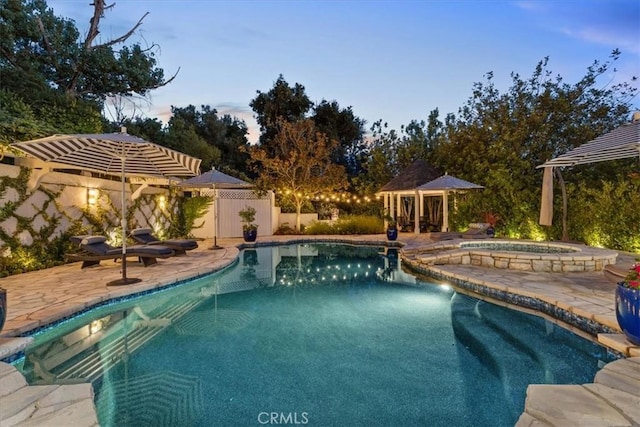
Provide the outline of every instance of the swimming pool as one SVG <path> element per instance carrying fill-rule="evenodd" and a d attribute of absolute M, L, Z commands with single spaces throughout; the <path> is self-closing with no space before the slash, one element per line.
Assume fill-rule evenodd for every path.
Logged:
<path fill-rule="evenodd" d="M 101 425 L 260 425 L 274 422 L 316 425 L 513 425 L 523 408 L 528 383 L 590 383 L 600 364 L 612 360 L 606 350 L 539 318 L 509 310 L 454 293 L 451 289 L 419 281 L 399 268 L 395 252 L 341 245 L 300 244 L 243 250 L 237 264 L 226 271 L 167 290 L 93 310 L 36 336 L 34 344 L 28 350 L 23 370 L 31 382 L 93 381 Z"/>

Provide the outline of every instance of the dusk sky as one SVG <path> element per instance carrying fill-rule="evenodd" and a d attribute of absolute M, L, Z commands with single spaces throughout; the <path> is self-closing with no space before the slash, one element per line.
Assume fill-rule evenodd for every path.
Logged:
<path fill-rule="evenodd" d="M 640 2 L 636 0 L 565 0 L 495 1 L 431 0 L 361 1 L 181 0 L 120 0 L 101 22 L 102 40 L 118 37 L 127 31 L 148 11 L 142 26 L 129 41 L 160 45 L 156 58 L 168 77 L 181 69 L 172 84 L 151 92 L 151 106 L 142 110 L 143 115 L 168 121 L 171 106 L 207 105 L 244 120 L 250 128 L 250 141 L 257 141 L 258 129 L 249 104 L 258 91 L 268 92 L 281 73 L 291 86 L 300 82 L 313 102 L 336 100 L 342 108 L 352 107 L 354 114 L 367 122 L 366 128 L 380 118 L 398 131 L 412 120 L 426 120 L 430 111 L 438 107 L 442 121 L 447 113 L 455 113 L 471 97 L 473 82 L 485 81 L 486 72 L 493 71 L 495 86 L 502 92 L 510 88 L 512 71 L 526 79 L 531 76 L 537 63 L 547 55 L 550 59 L 548 68 L 570 85 L 577 82 L 594 60 L 607 61 L 612 49 L 621 49 L 622 56 L 615 66 L 617 72 L 603 78 L 601 83 L 629 81 L 633 75 L 640 77 Z M 83 33 L 93 12 L 89 0 L 49 0 L 56 15 L 73 19 Z M 637 97 L 633 108 L 640 110 Z"/>

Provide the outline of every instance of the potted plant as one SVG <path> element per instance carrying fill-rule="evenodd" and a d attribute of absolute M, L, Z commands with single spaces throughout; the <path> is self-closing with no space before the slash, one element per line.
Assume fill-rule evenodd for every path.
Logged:
<path fill-rule="evenodd" d="M 615 294 L 616 312 L 617 321 L 628 340 L 635 345 L 640 345 L 640 263 L 636 263 L 631 268 L 623 281 L 618 283 Z"/>
<path fill-rule="evenodd" d="M 255 221 L 256 209 L 250 206 L 245 206 L 245 209 L 239 211 L 239 215 L 243 224 L 243 237 L 246 242 L 254 242 L 257 237 L 257 230 L 258 226 L 253 222 Z"/>
<path fill-rule="evenodd" d="M 486 234 L 491 237 L 495 237 L 495 227 L 500 218 L 499 215 L 496 214 L 492 212 L 486 212 L 484 216 L 484 222 L 490 225 L 488 227 L 486 230 Z"/>
<path fill-rule="evenodd" d="M 397 223 L 396 219 L 387 214 L 385 217 L 385 221 L 387 222 L 387 227 L 386 232 L 388 240 L 392 241 L 396 240 L 398 236 L 398 232 Z"/>

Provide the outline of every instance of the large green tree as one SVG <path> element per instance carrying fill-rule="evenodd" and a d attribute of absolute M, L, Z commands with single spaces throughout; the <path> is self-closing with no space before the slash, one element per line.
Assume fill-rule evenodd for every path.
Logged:
<path fill-rule="evenodd" d="M 514 236 L 530 237 L 538 219 L 542 173 L 537 167 L 546 161 L 594 138 L 629 120 L 631 102 L 637 91 L 628 82 L 612 85 L 601 78 L 613 72 L 613 64 L 621 54 L 615 50 L 609 60 L 603 63 L 596 61 L 576 84 L 565 83 L 561 77 L 552 75 L 547 58 L 538 63 L 531 77 L 524 79 L 519 74 L 512 74 L 512 86 L 503 94 L 494 86 L 492 73 L 487 74 L 485 82 L 475 83 L 472 96 L 456 115 L 447 117 L 444 132 L 429 158 L 439 167 L 457 176 L 485 186 L 485 191 L 470 196 L 466 205 L 458 205 L 466 217 L 461 218 L 462 222 L 474 222 L 482 220 L 483 212 L 492 211 L 499 214 L 504 232 Z M 631 163 L 622 161 L 590 165 L 572 172 L 572 179 L 589 180 L 596 185 L 595 177 L 610 176 L 624 176 L 631 171 Z M 551 237 L 557 237 L 557 230 L 549 230 Z"/>
<path fill-rule="evenodd" d="M 240 150 L 249 144 L 247 139 L 248 129 L 244 121 L 229 115 L 218 116 L 217 110 L 209 106 L 203 105 L 198 109 L 192 105 L 182 108 L 172 107 L 172 116 L 168 124 L 168 137 L 174 149 L 202 158 L 202 169 L 207 170 L 213 167 L 242 179 L 247 179 L 246 172 L 246 165 L 248 158 L 247 152 Z"/>
<path fill-rule="evenodd" d="M 125 44 L 142 23 L 144 15 L 134 27 L 118 37 L 102 42 L 97 42 L 101 21 L 115 4 L 106 5 L 104 0 L 94 0 L 91 4 L 93 11 L 86 34 L 82 37 L 73 20 L 55 16 L 44 0 L 0 0 L 0 76 L 3 86 L 23 96 L 31 95 L 48 87 L 64 93 L 69 97 L 98 101 L 103 101 L 107 96 L 145 94 L 150 90 L 163 86 L 170 81 L 165 79 L 163 69 L 156 66 L 155 53 L 157 46 L 143 46 L 139 43 Z"/>
<path fill-rule="evenodd" d="M 3 123 L 8 124 L 3 135 L 3 143 L 43 136 L 52 133 L 102 132 L 105 122 L 101 114 L 104 99 L 113 96 L 143 96 L 151 90 L 164 85 L 172 80 L 165 80 L 163 70 L 156 66 L 155 51 L 157 46 L 142 46 L 138 43 L 127 43 L 141 23 L 142 19 L 132 28 L 120 36 L 100 43 L 96 42 L 102 20 L 114 4 L 107 6 L 103 0 L 97 0 L 90 4 L 94 11 L 85 36 L 81 35 L 73 20 L 56 16 L 44 0 L 0 0 L 0 79 L 3 91 L 11 96 L 10 106 L 3 102 Z M 16 102 L 22 103 L 28 107 L 29 113 L 25 115 L 25 109 L 15 110 Z"/>
<path fill-rule="evenodd" d="M 270 155 L 274 155 L 277 151 L 276 135 L 279 130 L 278 121 L 294 122 L 309 119 L 313 120 L 318 131 L 325 134 L 328 138 L 337 142 L 331 154 L 331 159 L 334 163 L 345 167 L 350 179 L 362 172 L 362 165 L 366 157 L 366 149 L 364 140 L 365 128 L 365 121 L 356 116 L 351 107 L 341 108 L 337 101 L 330 101 L 323 100 L 315 106 L 306 93 L 304 86 L 298 83 L 292 86 L 280 75 L 270 90 L 266 92 L 257 91 L 257 95 L 250 103 L 261 131 L 259 143 Z"/>
<path fill-rule="evenodd" d="M 414 162 L 419 159 L 423 160 L 428 159 L 441 137 L 443 126 L 439 119 L 438 109 L 434 109 L 429 115 L 427 122 L 423 121 L 413 120 L 406 126 L 401 126 L 400 132 L 389 128 L 388 124 L 381 119 L 373 123 L 370 129 L 371 133 L 366 148 L 366 159 L 362 164 L 362 172 L 353 180 L 354 186 L 358 192 L 365 194 L 372 194 L 376 192 L 389 181 Z"/>
<path fill-rule="evenodd" d="M 304 119 L 313 105 L 313 103 L 306 94 L 304 86 L 298 83 L 291 87 L 281 74 L 268 92 L 257 91 L 257 96 L 249 103 L 255 114 L 256 120 L 260 127 L 261 134 L 259 142 L 263 149 L 269 152 L 270 156 L 275 154 L 275 148 L 272 147 L 274 138 L 278 132 L 278 122 L 282 121 L 293 122 Z"/>
<path fill-rule="evenodd" d="M 366 122 L 355 115 L 351 107 L 341 109 L 337 101 L 329 102 L 323 99 L 319 104 L 314 107 L 312 118 L 318 130 L 323 133 L 329 138 L 338 142 L 331 156 L 333 163 L 344 166 L 350 179 L 357 176 L 364 170 L 362 165 L 366 158 L 366 148 L 364 139 Z"/>

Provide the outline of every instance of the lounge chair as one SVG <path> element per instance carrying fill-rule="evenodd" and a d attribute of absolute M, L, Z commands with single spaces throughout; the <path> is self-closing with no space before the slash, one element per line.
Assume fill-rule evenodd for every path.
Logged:
<path fill-rule="evenodd" d="M 103 236 L 72 236 L 71 241 L 79 246 L 80 252 L 67 255 L 67 260 L 72 262 L 77 261 L 82 261 L 82 268 L 99 265 L 100 261 L 110 259 L 117 260 L 122 257 L 122 247 L 114 247 L 106 243 L 106 238 Z M 170 247 L 159 245 L 135 245 L 126 247 L 126 257 L 137 257 L 142 264 L 146 267 L 157 263 L 157 258 L 167 258 L 174 255 L 174 251 Z"/>
<path fill-rule="evenodd" d="M 131 237 L 137 242 L 144 245 L 161 245 L 166 246 L 174 250 L 176 255 L 186 255 L 186 251 L 198 248 L 198 243 L 192 239 L 175 239 L 161 240 L 156 237 L 149 228 L 140 228 L 132 230 Z"/>

